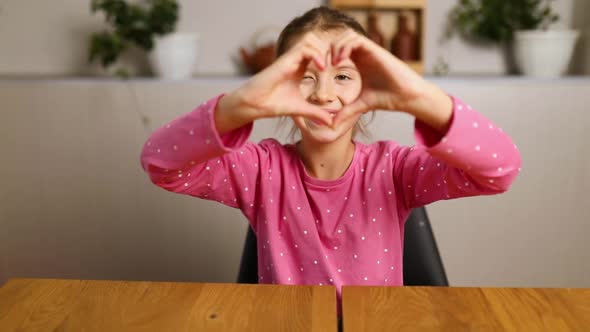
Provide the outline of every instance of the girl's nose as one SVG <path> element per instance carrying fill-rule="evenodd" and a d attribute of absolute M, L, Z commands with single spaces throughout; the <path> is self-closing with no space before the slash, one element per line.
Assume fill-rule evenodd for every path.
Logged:
<path fill-rule="evenodd" d="M 330 71 L 331 63 L 331 52 L 327 51 L 325 60 L 326 68 L 323 72 L 318 73 L 317 80 L 311 98 L 314 102 L 321 105 L 326 104 L 333 102 L 335 98 L 334 93 L 333 80 L 331 80 L 329 75 Z"/>
<path fill-rule="evenodd" d="M 333 91 L 332 83 L 325 77 L 319 77 L 315 85 L 314 90 L 311 96 L 312 101 L 318 104 L 327 104 L 333 102 L 335 97 Z"/>

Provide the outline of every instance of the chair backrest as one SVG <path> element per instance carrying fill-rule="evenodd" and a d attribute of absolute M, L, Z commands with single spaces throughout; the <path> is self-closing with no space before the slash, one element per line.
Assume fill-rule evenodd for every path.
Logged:
<path fill-rule="evenodd" d="M 253 284 L 257 284 L 258 282 L 257 248 L 257 243 L 256 236 L 254 232 L 251 227 L 248 227 L 246 238 L 243 249 L 237 283 Z"/>
<path fill-rule="evenodd" d="M 421 207 L 412 210 L 405 224 L 404 241 L 404 256 L 403 260 L 404 268 L 404 284 L 410 286 L 448 286 L 448 281 L 425 208 Z M 253 284 L 258 283 L 257 260 L 257 251 L 256 236 L 249 226 L 242 255 L 238 278 L 238 283 L 246 283 Z"/>
<path fill-rule="evenodd" d="M 449 286 L 445 271 L 427 213 L 425 207 L 420 207 L 412 210 L 405 224 L 404 237 L 404 252 L 403 263 L 404 285 L 411 286 Z"/>

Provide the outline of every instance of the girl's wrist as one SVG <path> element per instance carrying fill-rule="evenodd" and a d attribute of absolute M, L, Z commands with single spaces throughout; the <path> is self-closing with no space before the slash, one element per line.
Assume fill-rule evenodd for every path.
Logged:
<path fill-rule="evenodd" d="M 438 87 L 428 82 L 427 81 L 425 87 L 419 96 L 410 102 L 404 110 L 426 124 L 442 133 L 446 132 L 452 116 L 453 108 L 453 102 L 450 96 Z"/>
<path fill-rule="evenodd" d="M 214 113 L 215 124 L 219 134 L 222 135 L 233 130 L 241 127 L 257 119 L 256 112 L 250 107 L 248 107 L 243 98 L 242 94 L 237 90 L 236 90 L 221 97 L 217 105 L 217 109 Z"/>

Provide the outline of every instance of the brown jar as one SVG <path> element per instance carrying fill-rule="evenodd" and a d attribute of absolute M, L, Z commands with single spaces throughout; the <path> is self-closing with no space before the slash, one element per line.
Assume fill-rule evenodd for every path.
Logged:
<path fill-rule="evenodd" d="M 410 30 L 408 17 L 404 14 L 400 14 L 398 20 L 398 28 L 396 33 L 391 42 L 391 52 L 397 57 L 401 60 L 406 61 L 413 61 L 418 59 L 417 53 L 418 49 L 416 34 Z"/>
<path fill-rule="evenodd" d="M 379 45 L 385 48 L 386 47 L 385 38 L 383 34 L 379 29 L 378 16 L 375 11 L 371 11 L 368 15 L 367 33 L 369 38 L 370 39 Z"/>

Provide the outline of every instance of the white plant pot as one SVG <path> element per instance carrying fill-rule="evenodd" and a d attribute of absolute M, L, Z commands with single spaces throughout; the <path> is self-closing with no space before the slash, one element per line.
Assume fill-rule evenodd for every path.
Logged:
<path fill-rule="evenodd" d="M 575 44 L 579 36 L 579 32 L 574 30 L 548 30 L 544 31 L 536 30 L 523 30 L 516 32 L 514 50 L 517 65 L 521 73 L 528 76 L 546 78 L 553 78 L 562 76 L 566 74 L 571 60 Z"/>
<path fill-rule="evenodd" d="M 153 72 L 159 77 L 165 79 L 178 80 L 191 78 L 195 69 L 199 50 L 199 35 L 195 33 L 173 33 L 156 39 L 153 50 L 150 52 L 149 57 Z"/>

